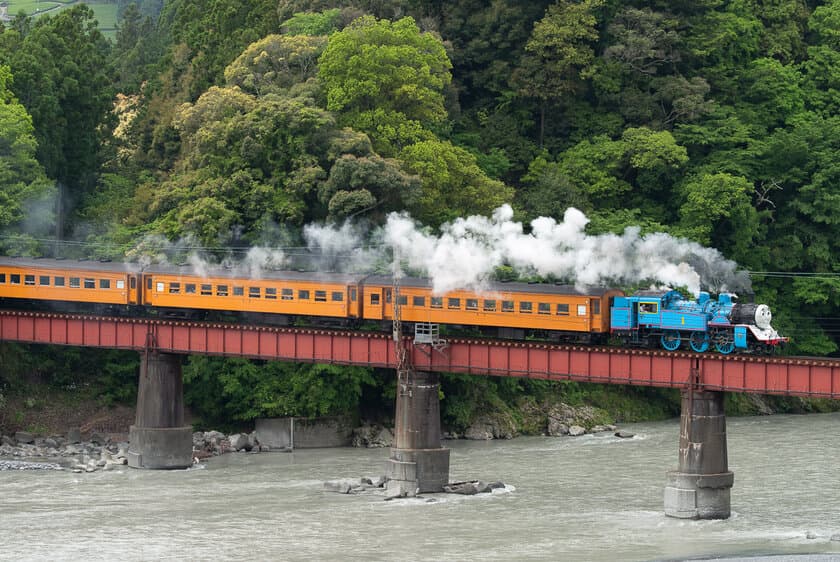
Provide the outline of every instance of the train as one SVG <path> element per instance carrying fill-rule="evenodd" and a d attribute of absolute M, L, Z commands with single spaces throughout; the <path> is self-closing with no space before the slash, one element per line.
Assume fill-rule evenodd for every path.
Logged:
<path fill-rule="evenodd" d="M 703 292 L 696 301 L 685 299 L 677 290 L 639 291 L 630 296 L 615 288 L 591 288 L 584 290 L 562 284 L 508 282 L 489 283 L 481 292 L 458 290 L 436 295 L 429 279 L 405 276 L 396 283 L 393 276 L 266 270 L 256 279 L 234 269 L 212 268 L 199 272 L 187 266 L 151 265 L 139 270 L 137 264 L 36 258 L 0 257 L 0 307 L 109 315 L 140 315 L 222 321 L 227 319 L 273 325 L 391 328 L 397 303 L 403 327 L 438 325 L 484 336 L 514 339 L 537 337 L 556 342 L 659 346 L 671 352 L 684 347 L 700 353 L 713 349 L 722 354 L 735 352 L 772 353 L 788 341 L 771 327 L 772 314 L 766 305 L 739 304 L 732 293 L 722 293 L 716 301 Z"/>

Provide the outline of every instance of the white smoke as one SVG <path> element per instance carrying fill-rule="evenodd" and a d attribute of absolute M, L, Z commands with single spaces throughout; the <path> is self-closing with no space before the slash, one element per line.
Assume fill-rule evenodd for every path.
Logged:
<path fill-rule="evenodd" d="M 257 247 L 253 247 L 248 250 L 243 264 L 247 269 L 247 276 L 252 279 L 261 279 L 264 269 L 280 269 L 286 262 L 286 255 L 282 250 L 269 248 Z"/>
<path fill-rule="evenodd" d="M 749 277 L 718 251 L 685 239 L 662 233 L 642 234 L 638 227 L 629 227 L 621 234 L 588 235 L 584 230 L 589 221 L 581 211 L 569 207 L 560 222 L 550 217 L 540 217 L 532 221 L 529 229 L 513 219 L 513 209 L 504 204 L 489 216 L 469 216 L 444 224 L 437 233 L 419 224 L 406 213 L 391 213 L 384 226 L 371 234 L 364 227 L 347 222 L 340 226 L 311 224 L 304 227 L 303 235 L 308 250 L 304 256 L 291 256 L 276 248 L 252 247 L 243 261 L 229 254 L 221 264 L 238 275 L 260 278 L 265 269 L 294 268 L 363 273 L 370 273 L 376 270 L 394 272 L 394 255 L 412 273 L 430 277 L 436 295 L 463 288 L 485 293 L 498 266 L 510 266 L 521 274 L 554 278 L 582 289 L 589 287 L 637 285 L 642 283 L 687 288 L 697 296 L 701 288 L 717 291 L 751 290 Z M 135 258 L 145 264 L 170 262 L 166 255 L 184 256 L 198 275 L 205 276 L 212 262 L 206 254 L 194 251 L 195 240 L 185 239 L 172 243 L 161 237 L 147 237 L 135 251 Z"/>
<path fill-rule="evenodd" d="M 672 286 L 684 286 L 696 295 L 702 286 L 725 291 L 736 279 L 736 264 L 724 258 L 717 250 L 706 248 L 696 243 L 661 233 L 641 235 L 638 227 L 628 227 L 623 234 L 587 235 L 584 230 L 588 220 L 582 212 L 573 208 L 566 210 L 562 223 L 548 217 L 540 217 L 531 222 L 530 232 L 526 232 L 522 223 L 513 221 L 513 210 L 508 204 L 494 210 L 492 217 L 474 216 L 458 219 L 441 227 L 439 235 L 423 229 L 405 213 L 389 215 L 384 231 L 384 242 L 395 249 L 408 267 L 431 277 L 434 293 L 440 294 L 459 288 L 481 291 L 486 287 L 495 268 L 508 264 L 521 273 L 555 277 L 579 287 L 620 285 L 650 282 Z"/>
<path fill-rule="evenodd" d="M 195 237 L 188 235 L 173 242 L 162 235 L 148 234 L 127 253 L 127 257 L 131 262 L 126 266 L 131 270 L 135 269 L 144 270 L 155 264 L 183 266 L 189 266 L 193 274 L 206 279 L 210 275 L 210 270 L 220 268 L 231 270 L 233 274 L 258 280 L 266 269 L 278 269 L 287 263 L 287 257 L 281 249 L 256 247 L 249 248 L 244 258 L 237 258 L 232 255 L 231 250 L 225 250 L 226 254 L 221 258 L 211 255 L 209 251 L 203 248 Z"/>
<path fill-rule="evenodd" d="M 362 226 L 352 224 L 348 221 L 338 227 L 331 225 L 310 224 L 304 227 L 303 235 L 310 253 L 308 257 L 308 267 L 323 271 L 360 272 L 370 272 L 376 268 L 377 264 L 386 259 L 386 255 L 381 246 L 366 244 L 366 238 L 370 238 Z M 375 232 L 372 237 L 375 241 L 381 235 Z"/>

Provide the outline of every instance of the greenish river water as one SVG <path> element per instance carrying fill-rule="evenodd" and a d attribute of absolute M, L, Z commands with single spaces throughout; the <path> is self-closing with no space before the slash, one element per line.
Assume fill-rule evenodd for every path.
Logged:
<path fill-rule="evenodd" d="M 78 475 L 67 471 L 0 471 L 0 560 L 482 560 L 664 560 L 780 554 L 813 554 L 813 560 L 840 559 L 840 542 L 830 540 L 840 529 L 840 414 L 728 419 L 730 469 L 735 472 L 731 519 L 722 521 L 674 520 L 663 515 L 664 472 L 677 466 L 678 421 L 621 426 L 637 436 L 626 441 L 607 434 L 568 438 L 520 438 L 508 441 L 445 443 L 451 450 L 451 480 L 503 480 L 508 489 L 476 496 L 430 495 L 423 498 L 384 502 L 380 495 L 342 495 L 322 491 L 325 480 L 381 474 L 389 451 L 353 449 L 299 450 L 293 453 L 233 454 L 215 458 L 197 469 L 164 472 L 127 469 Z"/>

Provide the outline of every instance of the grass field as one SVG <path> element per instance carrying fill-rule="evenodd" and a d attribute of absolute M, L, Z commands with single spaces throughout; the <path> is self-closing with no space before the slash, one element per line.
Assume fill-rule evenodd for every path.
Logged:
<path fill-rule="evenodd" d="M 106 37 L 114 38 L 117 19 L 117 7 L 116 3 L 90 1 L 84 2 L 69 1 L 63 2 L 52 0 L 6 0 L 8 4 L 7 13 L 11 16 L 15 16 L 21 11 L 31 15 L 55 14 L 62 9 L 80 3 L 85 3 L 93 10 L 99 23 L 99 28 Z"/>
<path fill-rule="evenodd" d="M 9 16 L 15 16 L 21 11 L 30 14 L 50 9 L 63 4 L 55 1 L 31 0 L 7 0 L 8 4 L 8 8 L 7 12 Z"/>

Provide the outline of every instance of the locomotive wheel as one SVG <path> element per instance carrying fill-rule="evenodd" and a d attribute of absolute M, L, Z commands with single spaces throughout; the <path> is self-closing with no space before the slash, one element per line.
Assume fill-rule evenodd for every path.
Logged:
<path fill-rule="evenodd" d="M 680 335 L 678 331 L 674 330 L 668 330 L 663 333 L 660 340 L 662 347 L 667 350 L 673 351 L 679 348 L 682 340 Z"/>
<path fill-rule="evenodd" d="M 731 332 L 721 331 L 715 335 L 715 349 L 720 353 L 726 355 L 731 354 L 735 347 L 733 334 Z"/>
<path fill-rule="evenodd" d="M 702 353 L 708 350 L 710 345 L 710 339 L 708 333 L 696 331 L 691 333 L 690 340 L 690 346 L 693 351 L 700 353 Z"/>

